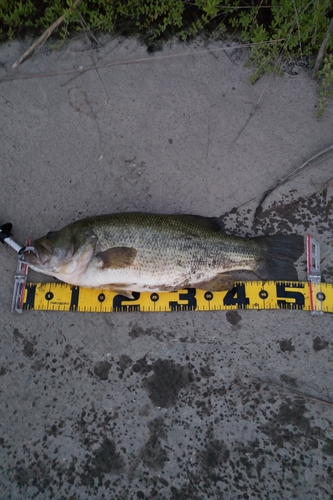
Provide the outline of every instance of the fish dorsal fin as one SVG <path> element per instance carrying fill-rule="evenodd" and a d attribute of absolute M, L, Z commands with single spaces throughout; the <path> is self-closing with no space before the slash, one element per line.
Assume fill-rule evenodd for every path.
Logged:
<path fill-rule="evenodd" d="M 96 253 L 96 258 L 102 263 L 101 268 L 104 269 L 119 269 L 129 267 L 133 262 L 135 258 L 137 251 L 135 248 L 129 247 L 114 247 L 106 250 L 97 254 Z"/>
<path fill-rule="evenodd" d="M 203 228 L 208 231 L 216 232 L 220 232 L 224 233 L 225 229 L 222 220 L 216 217 L 206 217 L 197 215 L 187 214 L 181 214 L 174 216 L 181 220 L 185 222 L 194 224 Z"/>

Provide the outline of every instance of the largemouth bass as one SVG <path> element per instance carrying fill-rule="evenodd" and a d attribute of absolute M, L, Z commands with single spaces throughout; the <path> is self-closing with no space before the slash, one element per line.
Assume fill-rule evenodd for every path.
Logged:
<path fill-rule="evenodd" d="M 213 291 L 230 289 L 239 272 L 252 271 L 258 279 L 297 281 L 297 273 L 293 264 L 303 252 L 303 237 L 298 235 L 243 238 L 225 234 L 220 219 L 189 215 L 173 215 L 134 213 L 120 213 L 86 218 L 72 223 L 57 231 L 50 232 L 33 242 L 34 252 L 23 254 L 22 259 L 34 270 L 57 278 L 67 283 L 84 287 L 109 289 L 131 298 L 131 291 L 173 291 L 190 287 Z"/>

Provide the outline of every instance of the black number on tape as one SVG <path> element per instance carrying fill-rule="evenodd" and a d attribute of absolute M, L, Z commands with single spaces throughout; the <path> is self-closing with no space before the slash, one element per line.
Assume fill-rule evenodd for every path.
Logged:
<path fill-rule="evenodd" d="M 294 291 L 286 290 L 288 288 L 300 289 L 300 288 L 304 289 L 304 285 L 300 284 L 292 283 L 294 284 L 288 283 L 276 283 L 277 303 L 279 308 L 296 309 L 303 309 L 305 300 L 303 293 L 298 291 Z M 288 298 L 290 300 L 284 300 Z"/>
<path fill-rule="evenodd" d="M 240 308 L 245 308 L 246 305 L 249 305 L 250 301 L 248 297 L 246 297 L 245 286 L 244 284 L 238 284 L 230 290 L 228 291 L 223 300 L 223 304 L 226 306 L 236 305 Z"/>
<path fill-rule="evenodd" d="M 179 303 L 175 301 L 171 301 L 169 302 L 169 306 L 172 311 L 176 311 L 195 310 L 197 306 L 197 301 L 195 296 L 196 290 L 197 289 L 192 288 L 188 289 L 187 288 L 187 293 L 180 293 L 179 296 L 179 300 L 186 301 L 187 301 L 187 304 L 179 304 Z"/>
<path fill-rule="evenodd" d="M 78 307 L 79 299 L 79 290 L 80 290 L 78 286 L 71 286 L 71 297 L 70 310 L 73 311 Z"/>
<path fill-rule="evenodd" d="M 126 304 L 122 304 L 125 302 L 133 301 L 137 301 L 140 297 L 140 293 L 136 292 L 132 292 L 133 298 L 134 299 L 130 299 L 122 295 L 116 295 L 113 300 L 113 310 L 116 311 L 129 311 L 127 312 L 136 311 L 140 311 L 140 305 L 138 304 L 132 304 L 134 305 Z"/>
<path fill-rule="evenodd" d="M 23 309 L 33 309 L 34 307 L 34 303 L 37 285 L 35 284 L 31 284 L 27 283 L 26 285 L 27 293 L 26 301 L 23 305 Z"/>

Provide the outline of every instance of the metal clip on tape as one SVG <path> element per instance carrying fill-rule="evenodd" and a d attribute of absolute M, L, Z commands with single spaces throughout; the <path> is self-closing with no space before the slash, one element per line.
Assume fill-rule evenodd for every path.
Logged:
<path fill-rule="evenodd" d="M 25 284 L 27 280 L 28 269 L 28 265 L 20 261 L 24 252 L 34 250 L 33 247 L 29 247 L 30 239 L 27 240 L 27 246 L 23 247 L 15 242 L 11 237 L 12 223 L 5 223 L 0 228 L 0 241 L 5 244 L 6 243 L 18 253 L 18 262 L 15 275 L 14 289 L 13 293 L 11 311 L 22 313 L 23 302 L 24 296 Z"/>
<path fill-rule="evenodd" d="M 321 292 L 321 284 L 320 261 L 320 246 L 318 242 L 308 234 L 307 237 L 307 275 L 309 284 L 310 300 L 311 310 L 311 314 L 316 315 L 323 314 L 322 307 L 322 303 L 319 299 Z"/>

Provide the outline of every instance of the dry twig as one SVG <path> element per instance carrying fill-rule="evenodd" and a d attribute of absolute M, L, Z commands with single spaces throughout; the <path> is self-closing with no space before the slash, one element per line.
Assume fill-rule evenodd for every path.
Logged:
<path fill-rule="evenodd" d="M 106 64 L 98 65 L 94 65 L 83 69 L 75 69 L 63 71 L 51 72 L 45 72 L 25 74 L 14 74 L 4 77 L 0 77 L 0 82 L 28 79 L 43 78 L 80 73 L 93 70 L 107 68 L 120 65 L 136 64 L 146 62 L 158 61 L 163 59 L 167 59 L 185 57 L 196 56 L 209 53 L 213 51 L 215 52 L 228 50 L 228 47 L 223 47 L 219 48 L 196 51 L 152 57 L 152 56 L 124 61 L 114 61 Z M 231 49 L 249 47 L 259 45 L 267 45 L 285 40 L 283 38 L 266 42 L 257 42 L 246 44 L 241 44 L 238 46 L 231 47 Z"/>
<path fill-rule="evenodd" d="M 65 13 L 61 16 L 36 40 L 20 57 L 12 66 L 12 69 L 16 67 L 20 64 L 38 47 L 42 46 L 44 43 L 52 33 L 64 20 L 68 11 Z M 78 7 L 82 0 L 75 0 L 73 4 L 70 8 L 69 11 L 71 11 Z"/>
<path fill-rule="evenodd" d="M 311 76 L 315 77 L 320 67 L 324 54 L 326 46 L 330 38 L 331 33 L 333 29 L 333 18 L 332 18 L 329 25 L 326 35 L 323 41 L 319 50 L 315 65 L 313 71 L 313 75 Z"/>
<path fill-rule="evenodd" d="M 277 381 L 269 378 L 262 378 L 256 377 L 253 379 L 260 383 L 268 384 L 268 386 L 275 386 L 281 389 L 281 394 L 288 392 L 300 398 L 308 401 L 312 401 L 316 403 L 321 403 L 333 406 L 333 401 L 327 397 L 320 395 L 316 396 L 315 394 L 311 394 L 298 389 L 294 387 L 288 386 Z"/>
<path fill-rule="evenodd" d="M 255 211 L 254 218 L 254 222 L 262 210 L 262 204 L 271 193 L 279 187 L 297 175 L 302 171 L 310 166 L 312 162 L 325 154 L 333 149 L 333 144 L 318 153 L 303 163 L 302 165 L 280 180 L 271 188 L 265 191 L 261 198 Z"/>

